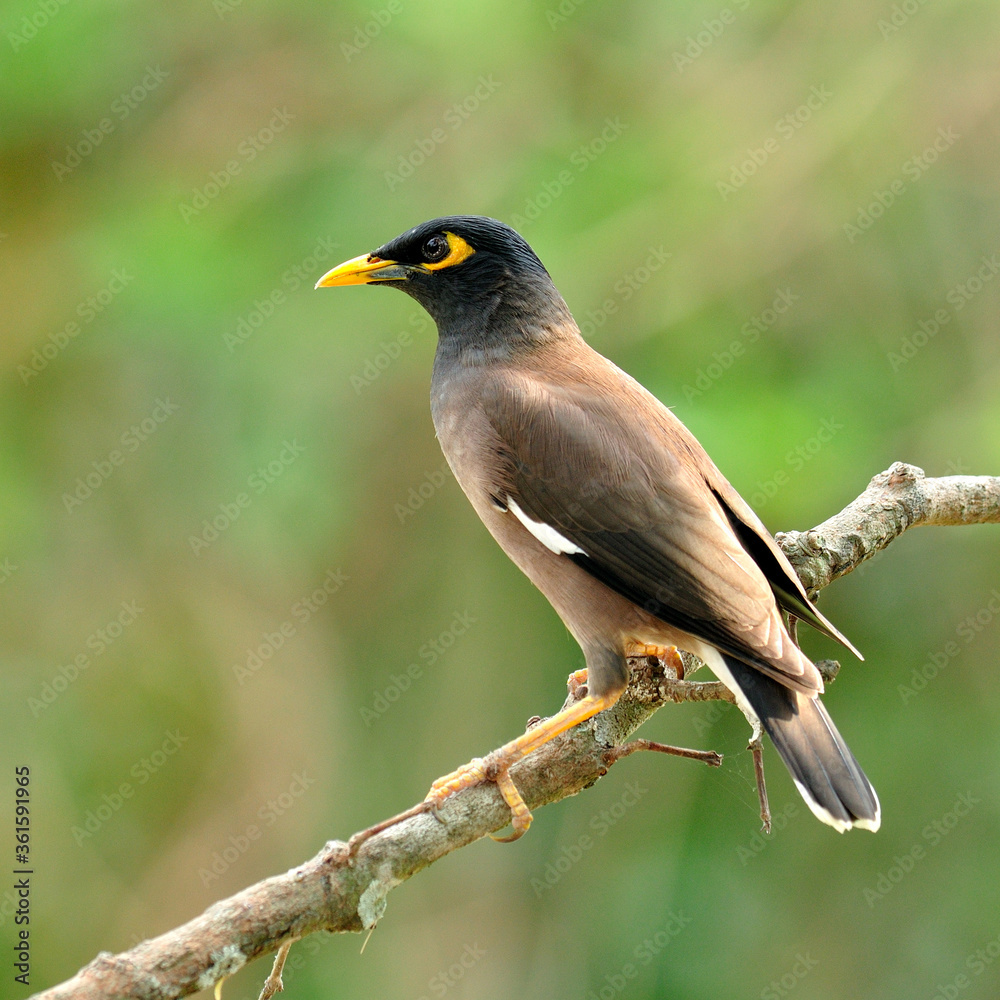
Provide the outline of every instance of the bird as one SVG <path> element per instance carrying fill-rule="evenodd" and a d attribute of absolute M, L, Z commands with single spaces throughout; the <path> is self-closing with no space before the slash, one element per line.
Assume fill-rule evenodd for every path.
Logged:
<path fill-rule="evenodd" d="M 587 343 L 548 271 L 522 235 L 497 219 L 457 214 L 436 218 L 326 272 L 315 288 L 381 283 L 405 291 L 429 313 L 439 329 L 431 382 L 431 411 L 437 438 L 457 481 L 493 538 L 551 604 L 582 649 L 586 666 L 586 695 L 484 759 L 478 758 L 434 782 L 426 800 L 436 809 L 455 791 L 494 780 L 511 811 L 514 839 L 526 830 L 532 816 L 508 772 L 510 766 L 559 734 L 612 706 L 627 687 L 628 657 L 637 651 L 680 649 L 699 657 L 728 689 L 750 722 L 766 732 L 812 813 L 835 830 L 878 829 L 882 817 L 878 797 L 820 700 L 824 679 L 790 634 L 783 612 L 860 653 L 815 607 L 791 565 L 763 524 L 672 410 Z"/>

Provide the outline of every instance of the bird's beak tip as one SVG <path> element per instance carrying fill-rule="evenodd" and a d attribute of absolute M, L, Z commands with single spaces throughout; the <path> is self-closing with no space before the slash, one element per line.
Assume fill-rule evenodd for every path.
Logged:
<path fill-rule="evenodd" d="M 370 283 L 391 280 L 400 280 L 406 276 L 398 262 L 380 259 L 371 254 L 366 254 L 344 262 L 330 270 L 317 281 L 315 288 L 341 286 Z"/>

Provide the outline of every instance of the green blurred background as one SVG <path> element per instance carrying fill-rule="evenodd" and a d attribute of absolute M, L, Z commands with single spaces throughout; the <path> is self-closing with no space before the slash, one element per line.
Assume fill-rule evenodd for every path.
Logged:
<path fill-rule="evenodd" d="M 487 213 L 521 226 L 595 345 L 672 406 L 773 530 L 811 527 L 840 508 L 895 459 L 936 474 L 1000 472 L 999 252 L 997 6 L 984 2 L 647 4 L 269 3 L 223 0 L 163 4 L 13 0 L 4 5 L 0 123 L 0 272 L 4 319 L 0 452 L 3 816 L 9 816 L 15 764 L 32 767 L 34 989 L 65 979 L 102 949 L 116 952 L 192 917 L 211 903 L 419 800 L 434 777 L 518 734 L 529 715 L 555 711 L 582 656 L 552 611 L 490 539 L 443 465 L 426 404 L 435 331 L 406 296 L 365 289 L 311 291 L 324 270 L 438 214 Z M 769 788 L 779 830 L 761 842 L 743 718 L 695 704 L 660 711 L 642 735 L 726 752 L 721 772 L 662 757 L 630 758 L 587 793 L 538 813 L 530 835 L 512 847 L 482 842 L 442 861 L 397 892 L 363 956 L 357 936 L 317 937 L 294 948 L 286 996 L 317 997 L 932 997 L 944 987 L 971 999 L 996 996 L 1000 953 L 1000 684 L 997 680 L 1000 528 L 920 529 L 823 595 L 822 607 L 868 656 L 846 666 L 826 701 L 883 799 L 883 830 L 840 837 L 811 818 L 770 749 Z M 257 997 L 266 960 L 226 983 L 226 1000 Z M 393 701 L 393 678 L 413 663 L 421 674 Z M 0 892 L 5 955 L 12 927 L 7 889 Z M 838 651 L 812 633 L 803 638 L 816 657 Z"/>

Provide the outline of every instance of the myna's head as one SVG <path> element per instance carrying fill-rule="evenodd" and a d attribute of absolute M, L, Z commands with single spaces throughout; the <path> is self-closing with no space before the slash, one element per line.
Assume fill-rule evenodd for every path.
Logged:
<path fill-rule="evenodd" d="M 354 258 L 332 269 L 318 281 L 316 288 L 356 284 L 390 284 L 408 293 L 425 307 L 437 323 L 441 338 L 454 338 L 482 347 L 485 341 L 494 341 L 499 333 L 513 346 L 517 341 L 547 339 L 553 329 L 564 326 L 570 314 L 545 269 L 526 241 L 514 230 L 498 220 L 476 216 L 450 216 L 436 219 L 411 229 L 368 254 Z"/>

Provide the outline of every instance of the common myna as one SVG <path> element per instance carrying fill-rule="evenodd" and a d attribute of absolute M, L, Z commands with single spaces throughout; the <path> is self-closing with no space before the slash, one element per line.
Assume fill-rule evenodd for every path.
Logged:
<path fill-rule="evenodd" d="M 546 596 L 582 648 L 587 667 L 587 695 L 491 755 L 489 772 L 480 759 L 435 782 L 427 799 L 435 805 L 460 788 L 493 778 L 511 807 L 515 836 L 526 829 L 531 816 L 507 772 L 510 765 L 564 731 L 614 704 L 627 685 L 627 656 L 646 647 L 676 647 L 700 657 L 729 689 L 748 718 L 762 723 L 814 815 L 837 830 L 880 827 L 880 807 L 875 792 L 819 700 L 824 681 L 787 631 L 782 610 L 858 652 L 812 604 L 793 569 L 764 526 L 677 417 L 631 377 L 588 346 L 550 276 L 527 242 L 508 225 L 482 216 L 438 217 L 328 272 L 316 286 L 389 283 L 412 295 L 434 318 L 440 333 L 430 390 L 435 430 L 454 475 L 487 528 L 514 562 Z"/>

